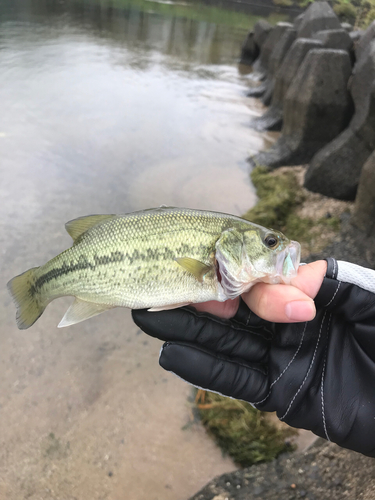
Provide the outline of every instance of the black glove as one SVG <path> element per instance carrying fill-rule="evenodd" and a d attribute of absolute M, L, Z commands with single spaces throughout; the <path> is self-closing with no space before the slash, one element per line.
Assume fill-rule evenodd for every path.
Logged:
<path fill-rule="evenodd" d="M 312 322 L 290 324 L 270 323 L 258 317 L 242 302 L 235 317 L 230 320 L 223 320 L 206 313 L 200 313 L 191 308 L 149 313 L 145 310 L 132 311 L 134 322 L 146 333 L 165 341 L 160 357 L 160 365 L 198 387 L 250 402 L 257 408 L 266 411 L 276 411 L 279 418 L 294 427 L 308 429 L 320 436 L 347 448 L 375 457 L 375 273 L 370 276 L 370 284 L 367 283 L 370 271 L 363 268 L 365 278 L 358 277 L 357 266 L 339 262 L 342 267 L 349 266 L 350 282 L 340 281 L 340 272 L 335 259 L 328 259 L 328 270 L 315 301 L 317 316 Z M 349 276 L 345 270 L 341 275 Z"/>

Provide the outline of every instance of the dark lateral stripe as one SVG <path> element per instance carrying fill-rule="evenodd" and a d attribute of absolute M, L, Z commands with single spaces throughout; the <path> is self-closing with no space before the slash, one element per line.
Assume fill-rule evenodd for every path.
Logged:
<path fill-rule="evenodd" d="M 197 248 L 184 243 L 177 248 L 173 249 L 166 247 L 158 249 L 153 249 L 149 248 L 142 254 L 138 249 L 134 249 L 131 254 L 115 251 L 108 255 L 101 256 L 95 255 L 93 257 L 94 263 L 88 261 L 84 255 L 80 256 L 77 262 L 68 263 L 64 262 L 61 267 L 57 267 L 47 272 L 38 278 L 30 290 L 30 294 L 35 295 L 46 284 L 52 280 L 76 271 L 84 270 L 88 269 L 95 270 L 97 266 L 102 266 L 118 262 L 128 261 L 131 266 L 134 261 L 153 261 L 166 260 L 170 261 L 174 260 L 176 256 L 186 256 L 197 250 Z M 214 249 L 209 249 L 201 243 L 198 247 L 199 251 L 203 254 L 208 251 L 209 253 Z"/>
<path fill-rule="evenodd" d="M 65 261 L 62 266 L 52 269 L 38 278 L 30 290 L 31 294 L 33 295 L 39 291 L 42 286 L 52 280 L 76 271 L 88 269 L 93 270 L 98 266 L 110 264 L 111 263 L 120 262 L 124 260 L 124 254 L 118 251 L 112 253 L 108 256 L 100 256 L 95 255 L 93 256 L 95 264 L 89 262 L 85 256 L 81 255 L 76 263 L 71 262 L 69 265 Z"/>

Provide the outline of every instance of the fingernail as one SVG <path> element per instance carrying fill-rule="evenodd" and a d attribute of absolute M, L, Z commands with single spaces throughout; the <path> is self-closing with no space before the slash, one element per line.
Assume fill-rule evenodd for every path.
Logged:
<path fill-rule="evenodd" d="M 316 313 L 315 306 L 313 301 L 303 300 L 305 301 L 293 301 L 286 304 L 285 309 L 285 313 L 289 320 L 298 322 L 299 321 L 310 321 L 314 318 Z"/>

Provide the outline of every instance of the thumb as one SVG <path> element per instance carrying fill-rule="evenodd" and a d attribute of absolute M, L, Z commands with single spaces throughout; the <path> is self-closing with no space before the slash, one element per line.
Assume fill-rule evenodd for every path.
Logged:
<path fill-rule="evenodd" d="M 327 271 L 327 262 L 323 260 L 313 262 L 299 267 L 297 276 L 291 280 L 291 285 L 299 289 L 303 292 L 308 296 L 313 299 L 315 298 L 321 287 L 322 283 Z"/>
<path fill-rule="evenodd" d="M 280 323 L 288 323 L 295 322 L 310 321 L 315 317 L 316 311 L 313 299 L 317 294 L 321 286 L 326 272 L 327 264 L 325 261 L 318 261 L 299 268 L 297 277 L 293 279 L 290 285 L 279 284 L 275 285 L 263 283 L 258 283 L 245 294 L 241 297 L 252 311 L 260 317 L 268 321 Z"/>

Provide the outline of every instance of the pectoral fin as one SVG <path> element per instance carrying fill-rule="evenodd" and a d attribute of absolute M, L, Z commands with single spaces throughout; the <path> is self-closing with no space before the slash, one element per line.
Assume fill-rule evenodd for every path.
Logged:
<path fill-rule="evenodd" d="M 110 214 L 105 214 L 101 215 L 93 215 L 80 217 L 76 219 L 70 221 L 65 224 L 65 228 L 74 241 L 89 229 L 106 220 L 108 220 L 116 217 L 116 215 Z"/>
<path fill-rule="evenodd" d="M 97 304 L 89 302 L 76 298 L 72 305 L 71 305 L 58 325 L 58 328 L 66 327 L 83 321 L 90 318 L 100 314 L 106 311 L 115 307 L 116 306 L 112 306 L 101 304 Z"/>
<path fill-rule="evenodd" d="M 177 258 L 175 259 L 178 264 L 194 276 L 198 281 L 202 283 L 205 275 L 213 268 L 195 259 L 188 257 L 184 257 L 182 258 Z"/>

